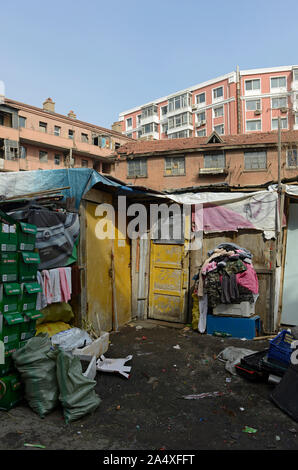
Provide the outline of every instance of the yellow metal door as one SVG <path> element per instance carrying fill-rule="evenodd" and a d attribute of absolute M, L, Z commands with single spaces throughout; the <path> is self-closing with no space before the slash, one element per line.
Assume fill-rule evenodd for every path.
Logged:
<path fill-rule="evenodd" d="M 111 258 L 112 244 L 113 240 L 107 239 L 100 240 L 96 236 L 96 227 L 99 217 L 95 215 L 95 211 L 98 204 L 90 202 L 86 202 L 86 209 L 86 275 L 87 318 L 97 329 L 97 315 L 100 321 L 100 326 L 103 331 L 111 331 L 113 326 L 112 323 L 112 291 L 111 268 Z M 112 202 L 108 200 L 104 202 Z"/>
<path fill-rule="evenodd" d="M 183 323 L 186 321 L 187 309 L 188 275 L 189 258 L 184 245 L 164 244 L 159 244 L 152 241 L 151 244 L 150 267 L 149 309 L 148 317 L 154 319 Z"/>

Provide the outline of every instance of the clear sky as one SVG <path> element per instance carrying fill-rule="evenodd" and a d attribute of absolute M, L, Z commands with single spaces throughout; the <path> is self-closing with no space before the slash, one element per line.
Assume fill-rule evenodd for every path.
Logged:
<path fill-rule="evenodd" d="M 241 69 L 298 64 L 298 0 L 228 0 L 224 1 L 212 0 L 109 0 L 59 0 L 42 1 L 30 0 L 0 1 L 0 80 L 4 81 L 6 97 L 40 107 L 48 96 L 56 102 L 56 112 L 65 114 L 74 109 L 78 119 L 109 128 L 120 112 L 234 70 L 238 64 Z"/>

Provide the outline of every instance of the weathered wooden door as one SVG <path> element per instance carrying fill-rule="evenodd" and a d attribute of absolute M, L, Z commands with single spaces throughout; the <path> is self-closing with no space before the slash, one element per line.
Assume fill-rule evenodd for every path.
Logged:
<path fill-rule="evenodd" d="M 155 243 L 153 240 L 151 243 L 150 268 L 149 307 L 148 318 L 167 321 L 184 323 L 186 321 L 187 309 L 188 275 L 189 257 L 184 245 L 166 244 Z"/>

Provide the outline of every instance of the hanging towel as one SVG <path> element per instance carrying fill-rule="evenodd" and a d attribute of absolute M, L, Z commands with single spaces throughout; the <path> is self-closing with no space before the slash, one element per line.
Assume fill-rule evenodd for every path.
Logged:
<path fill-rule="evenodd" d="M 60 285 L 61 301 L 66 302 L 67 302 L 70 300 L 71 296 L 71 291 L 69 285 L 68 277 L 66 272 L 66 268 L 58 268 L 60 281 Z M 71 281 L 70 284 L 71 286 Z"/>
<path fill-rule="evenodd" d="M 53 269 L 49 270 L 52 298 L 52 303 L 57 303 L 62 301 L 61 287 L 60 284 L 60 277 L 59 268 L 55 268 L 57 269 Z"/>
<path fill-rule="evenodd" d="M 37 281 L 41 287 L 42 289 L 42 291 L 37 294 L 37 297 L 36 310 L 40 310 L 46 307 L 48 303 L 47 304 L 47 299 L 44 290 L 44 284 L 42 275 L 40 271 L 38 271 L 37 274 Z"/>
<path fill-rule="evenodd" d="M 42 274 L 43 286 L 44 293 L 47 304 L 51 304 L 53 300 L 52 299 L 52 288 L 50 275 L 48 270 L 42 270 Z"/>

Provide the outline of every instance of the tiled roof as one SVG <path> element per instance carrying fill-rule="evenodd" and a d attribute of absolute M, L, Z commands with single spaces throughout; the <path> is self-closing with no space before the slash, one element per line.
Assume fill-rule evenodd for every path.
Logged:
<path fill-rule="evenodd" d="M 152 154 L 164 152 L 194 150 L 198 149 L 223 147 L 232 146 L 258 145 L 275 144 L 277 145 L 278 139 L 278 131 L 273 131 L 264 133 L 258 132 L 247 134 L 243 134 L 220 136 L 222 143 L 207 143 L 210 137 L 200 137 L 173 139 L 154 140 L 142 141 L 141 140 L 127 143 L 123 145 L 117 150 L 117 154 L 121 156 L 132 155 L 139 155 Z M 294 131 L 281 131 L 282 142 L 298 142 L 298 130 Z"/>

